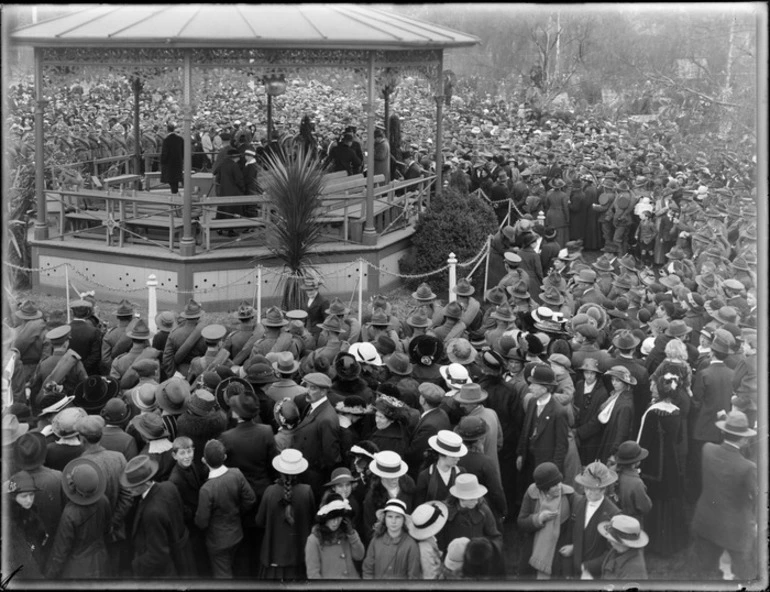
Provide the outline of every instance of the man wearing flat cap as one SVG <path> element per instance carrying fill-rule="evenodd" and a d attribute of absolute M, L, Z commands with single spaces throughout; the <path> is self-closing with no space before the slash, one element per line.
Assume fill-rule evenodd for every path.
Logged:
<path fill-rule="evenodd" d="M 299 395 L 294 399 L 307 396 L 310 404 L 306 414 L 294 431 L 293 447 L 301 452 L 309 464 L 309 468 L 302 476 L 320 499 L 324 483 L 328 480 L 334 467 L 342 460 L 339 439 L 339 417 L 328 399 L 328 394 L 332 384 L 331 380 L 327 375 L 316 372 L 312 372 L 304 376 L 302 384 L 307 390 L 307 395 Z"/>

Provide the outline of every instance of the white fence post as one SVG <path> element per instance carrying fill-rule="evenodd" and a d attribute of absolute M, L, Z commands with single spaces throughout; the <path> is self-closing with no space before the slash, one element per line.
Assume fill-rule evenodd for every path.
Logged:
<path fill-rule="evenodd" d="M 148 315 L 147 322 L 150 332 L 154 334 L 157 330 L 155 319 L 157 315 L 157 294 L 156 289 L 158 285 L 157 279 L 155 274 L 149 275 L 146 283 L 148 290 Z"/>
<path fill-rule="evenodd" d="M 261 264 L 257 266 L 257 294 L 256 309 L 256 313 L 257 323 L 261 322 L 261 310 L 262 306 L 261 302 L 262 296 L 262 266 Z"/>
<path fill-rule="evenodd" d="M 66 303 L 67 307 L 66 311 L 67 317 L 67 323 L 69 324 L 71 320 L 70 301 L 70 288 L 69 277 L 68 273 L 69 265 L 65 263 L 64 267 L 65 271 L 66 293 Z"/>
<path fill-rule="evenodd" d="M 456 271 L 456 266 L 458 262 L 454 253 L 453 252 L 449 254 L 447 262 L 449 266 L 449 283 L 448 302 L 456 301 L 457 296 L 454 291 L 454 288 L 457 282 Z"/>
<path fill-rule="evenodd" d="M 363 304 L 363 292 L 364 270 L 364 259 L 359 259 L 359 271 L 358 294 L 358 321 L 360 326 L 362 326 Z"/>

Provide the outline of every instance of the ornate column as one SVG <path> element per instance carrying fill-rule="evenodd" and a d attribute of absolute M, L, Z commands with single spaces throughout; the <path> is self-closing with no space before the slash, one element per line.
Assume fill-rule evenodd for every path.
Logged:
<path fill-rule="evenodd" d="M 192 131 L 191 127 L 192 121 L 192 89 L 191 80 L 192 72 L 191 59 L 192 51 L 187 48 L 184 52 L 183 73 L 183 103 L 182 107 L 183 119 L 184 155 L 183 173 L 184 177 L 183 198 L 183 235 L 180 241 L 180 254 L 184 256 L 191 256 L 195 254 L 195 241 L 192 231 L 192 144 L 191 139 Z"/>
<path fill-rule="evenodd" d="M 48 239 L 48 233 L 45 191 L 45 181 L 44 172 L 45 164 L 44 141 L 44 110 L 48 103 L 44 98 L 43 89 L 43 68 L 42 49 L 35 47 L 34 52 L 34 58 L 35 62 L 34 77 L 35 95 L 36 99 L 34 120 L 35 132 L 35 193 L 37 205 L 37 217 L 34 228 L 34 239 L 39 240 Z"/>
<path fill-rule="evenodd" d="M 443 123 L 444 89 L 443 56 L 443 49 L 440 53 L 438 65 L 436 92 L 435 98 L 437 107 L 437 123 L 435 145 L 436 178 L 435 191 L 437 193 L 442 191 L 442 173 Z"/>
<path fill-rule="evenodd" d="M 373 179 L 374 173 L 374 155 L 375 95 L 374 52 L 369 52 L 368 77 L 368 101 L 366 110 L 367 118 L 367 170 L 366 209 L 366 220 L 362 235 L 362 243 L 366 245 L 375 245 L 377 242 L 377 235 L 374 225 L 373 201 L 374 185 Z"/>

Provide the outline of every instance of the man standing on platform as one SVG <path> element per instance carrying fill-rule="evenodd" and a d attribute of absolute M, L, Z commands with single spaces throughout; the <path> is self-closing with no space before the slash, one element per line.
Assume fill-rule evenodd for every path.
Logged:
<path fill-rule="evenodd" d="M 167 128 L 169 134 L 163 139 L 160 158 L 161 172 L 161 183 L 168 183 L 172 194 L 178 194 L 179 185 L 183 178 L 184 142 L 183 138 L 176 133 L 176 125 L 173 123 L 168 123 Z"/>

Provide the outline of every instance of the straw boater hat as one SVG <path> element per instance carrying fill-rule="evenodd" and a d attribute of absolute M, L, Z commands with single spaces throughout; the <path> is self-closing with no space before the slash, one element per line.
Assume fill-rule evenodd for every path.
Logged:
<path fill-rule="evenodd" d="M 369 463 L 369 468 L 372 473 L 380 477 L 389 478 L 397 478 L 405 475 L 408 471 L 408 465 L 403 461 L 398 453 L 389 450 L 385 450 L 380 452 L 375 453 L 373 460 Z"/>
<path fill-rule="evenodd" d="M 439 533 L 447 522 L 448 516 L 448 508 L 442 501 L 432 500 L 418 506 L 411 515 L 411 521 L 407 525 L 409 533 L 414 539 L 419 541 L 429 539 Z"/>
<path fill-rule="evenodd" d="M 440 430 L 437 434 L 429 438 L 428 443 L 431 448 L 440 454 L 451 457 L 461 457 L 466 455 L 468 451 L 466 446 L 462 443 L 462 437 L 454 432 L 447 430 Z"/>
<path fill-rule="evenodd" d="M 286 448 L 279 455 L 273 458 L 272 465 L 277 472 L 288 475 L 297 475 L 302 473 L 308 468 L 309 464 L 300 451 L 292 448 Z"/>
<path fill-rule="evenodd" d="M 649 541 L 649 537 L 641 528 L 639 521 L 633 517 L 621 514 L 617 514 L 608 521 L 601 522 L 597 525 L 597 529 L 600 534 L 607 539 L 631 548 L 641 548 L 646 546 Z"/>

